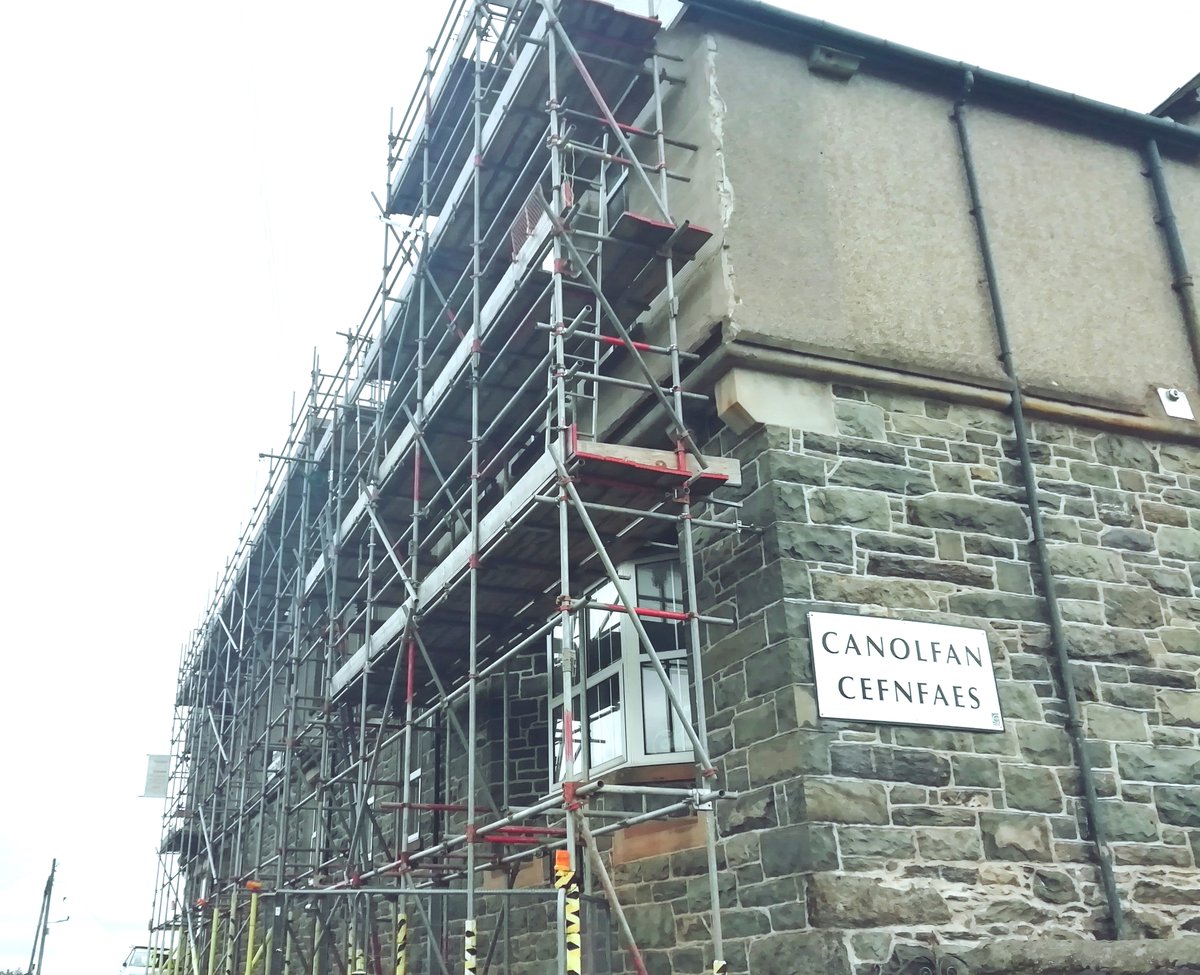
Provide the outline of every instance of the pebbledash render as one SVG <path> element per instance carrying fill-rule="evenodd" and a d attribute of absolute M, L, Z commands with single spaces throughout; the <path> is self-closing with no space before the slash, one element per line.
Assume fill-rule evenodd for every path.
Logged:
<path fill-rule="evenodd" d="M 438 39 L 411 128 L 394 139 L 389 204 L 401 269 L 330 397 L 318 382 L 267 500 L 184 659 L 156 932 L 180 957 L 291 971 L 707 972 L 800 975 L 1200 973 L 1200 336 L 1193 270 L 1200 261 L 1200 78 L 1144 116 L 891 44 L 747 0 L 691 0 L 670 26 L 593 1 L 459 3 L 460 33 Z"/>

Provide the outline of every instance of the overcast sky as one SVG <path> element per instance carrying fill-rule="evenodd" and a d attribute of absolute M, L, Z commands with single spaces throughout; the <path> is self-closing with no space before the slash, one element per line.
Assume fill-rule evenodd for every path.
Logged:
<path fill-rule="evenodd" d="M 331 361 L 341 353 L 335 332 L 357 325 L 377 282 L 383 239 L 369 193 L 383 191 L 389 107 L 405 105 L 441 12 L 438 0 L 322 4 L 212 0 L 206 3 L 45 1 L 7 4 L 0 25 L 3 151 L 0 156 L 0 308 L 6 408 L 2 501 L 9 544 L 2 565 L 4 675 L 0 680 L 0 969 L 28 963 L 44 879 L 54 856 L 61 862 L 54 909 L 44 967 L 52 975 L 115 974 L 129 945 L 144 941 L 153 892 L 161 803 L 140 798 L 146 754 L 168 749 L 177 658 L 244 523 L 266 473 L 256 454 L 281 446 L 294 392 L 305 388 L 314 345 Z M 1108 5 L 1024 0 L 987 4 L 882 0 L 788 0 L 792 9 L 892 40 L 1135 109 L 1148 110 L 1199 70 L 1200 5 L 1193 1 Z"/>

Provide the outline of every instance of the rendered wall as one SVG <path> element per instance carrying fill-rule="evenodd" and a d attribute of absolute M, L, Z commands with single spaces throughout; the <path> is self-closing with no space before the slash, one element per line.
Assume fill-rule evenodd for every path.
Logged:
<path fill-rule="evenodd" d="M 667 101 L 666 132 L 699 145 L 695 153 L 673 152 L 672 165 L 692 182 L 672 185 L 675 216 L 712 223 L 719 234 L 682 279 L 681 332 L 693 348 L 722 320 L 731 338 L 933 375 L 965 378 L 987 385 L 1002 384 L 991 307 L 955 128 L 949 118 L 955 93 L 927 91 L 895 76 L 874 75 L 869 60 L 847 81 L 810 72 L 806 50 L 783 41 L 687 23 L 667 33 L 667 47 L 685 60 L 669 67 L 687 80 Z M 1199 404 L 1200 391 L 1139 142 L 1111 141 L 1002 111 L 982 101 L 965 108 L 981 193 L 990 228 L 999 286 L 1024 384 L 1039 394 L 1161 417 L 1153 387 L 1180 386 Z M 1193 267 L 1200 257 L 1200 168 L 1194 160 L 1166 158 L 1166 178 Z"/>

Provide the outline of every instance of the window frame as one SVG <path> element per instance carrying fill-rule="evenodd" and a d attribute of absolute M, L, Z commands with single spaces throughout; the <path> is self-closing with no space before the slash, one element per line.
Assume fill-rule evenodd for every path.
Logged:
<path fill-rule="evenodd" d="M 576 774 L 581 778 L 592 778 L 616 769 L 650 767 L 694 762 L 694 751 L 686 732 L 678 731 L 683 746 L 668 751 L 652 752 L 647 744 L 646 707 L 647 687 L 657 688 L 661 699 L 661 712 L 672 734 L 679 724 L 628 613 L 609 610 L 619 633 L 620 654 L 589 673 L 592 626 L 576 652 L 575 675 L 574 738 L 576 742 Z M 658 556 L 622 562 L 617 568 L 621 587 L 635 607 L 655 609 L 684 609 L 682 575 L 676 558 Z M 588 693 L 615 676 L 617 682 L 622 739 L 620 754 L 592 763 L 588 730 L 591 722 Z M 561 782 L 564 774 L 561 746 L 561 716 L 564 697 L 560 684 L 555 634 L 547 637 L 548 743 L 550 788 Z M 683 621 L 673 623 L 678 631 L 674 648 L 655 647 L 667 673 L 682 672 L 682 680 L 672 685 L 691 717 L 692 713 L 692 658 Z M 673 572 L 673 592 L 653 605 L 647 602 L 651 594 L 638 592 L 640 574 L 648 565 L 668 565 Z M 588 600 L 618 604 L 622 602 L 607 577 L 588 592 Z M 650 632 L 663 622 L 642 616 L 643 626 Z M 576 618 L 577 624 L 588 614 L 604 614 L 604 609 L 584 609 Z"/>

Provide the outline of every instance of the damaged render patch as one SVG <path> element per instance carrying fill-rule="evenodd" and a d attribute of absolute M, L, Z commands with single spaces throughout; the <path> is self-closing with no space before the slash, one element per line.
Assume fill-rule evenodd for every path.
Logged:
<path fill-rule="evenodd" d="M 717 41 L 714 35 L 706 34 L 704 38 L 705 50 L 705 73 L 709 111 L 709 124 L 714 146 L 716 189 L 720 208 L 723 239 L 721 250 L 721 267 L 732 307 L 739 303 L 736 286 L 736 275 L 729 253 L 727 235 L 736 205 L 734 189 L 726 168 L 724 126 L 728 108 L 720 92 L 717 77 Z"/>

